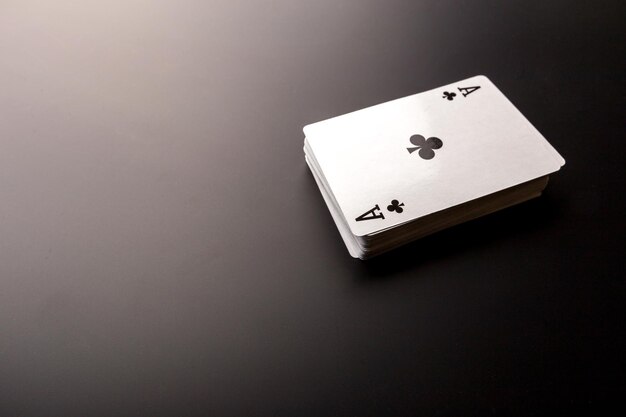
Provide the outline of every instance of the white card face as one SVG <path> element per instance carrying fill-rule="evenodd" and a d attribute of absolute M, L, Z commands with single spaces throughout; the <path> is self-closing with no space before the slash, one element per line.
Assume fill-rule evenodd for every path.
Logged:
<path fill-rule="evenodd" d="M 564 164 L 564 160 L 528 121 L 485 76 L 477 76 L 459 82 L 309 125 L 303 128 L 307 141 L 328 186 L 352 233 L 357 236 L 364 236 L 507 188 L 556 171 Z"/>

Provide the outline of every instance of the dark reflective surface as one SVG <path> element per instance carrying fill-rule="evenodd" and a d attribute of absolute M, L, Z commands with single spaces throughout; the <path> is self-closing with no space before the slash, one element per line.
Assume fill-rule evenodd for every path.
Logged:
<path fill-rule="evenodd" d="M 57 416 L 164 415 L 261 416 L 505 415 L 564 409 L 595 413 L 625 395 L 624 283 L 624 64 L 623 8 L 619 2 L 596 4 L 507 2 L 497 7 L 489 2 L 407 2 L 341 1 L 291 2 L 121 1 L 51 2 L 28 0 L 0 4 L 0 413 L 4 416 Z M 301 127 L 306 124 L 478 74 L 488 75 L 568 161 L 541 199 L 459 226 L 365 263 L 350 258 L 303 160 Z"/>

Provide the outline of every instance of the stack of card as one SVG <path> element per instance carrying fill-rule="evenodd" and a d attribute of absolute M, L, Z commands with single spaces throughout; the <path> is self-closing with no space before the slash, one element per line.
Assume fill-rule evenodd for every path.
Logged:
<path fill-rule="evenodd" d="M 355 258 L 366 259 L 447 227 L 502 209 L 540 195 L 547 183 L 549 174 L 559 170 L 565 161 L 545 139 L 496 87 L 490 80 L 483 76 L 476 76 L 459 82 L 305 126 L 305 157 L 349 252 Z"/>

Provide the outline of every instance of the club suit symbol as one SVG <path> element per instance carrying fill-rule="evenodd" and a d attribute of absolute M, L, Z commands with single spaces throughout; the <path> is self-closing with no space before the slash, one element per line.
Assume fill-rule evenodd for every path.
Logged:
<path fill-rule="evenodd" d="M 450 101 L 452 101 L 456 95 L 456 93 L 452 92 L 445 91 L 442 98 L 446 99 Z"/>
<path fill-rule="evenodd" d="M 419 149 L 418 155 L 422 158 L 428 160 L 434 158 L 435 154 L 434 150 L 443 147 L 443 141 L 436 137 L 430 137 L 426 139 L 421 135 L 414 135 L 410 137 L 410 141 L 415 147 L 406 148 L 410 154 Z"/>
<path fill-rule="evenodd" d="M 402 213 L 403 211 L 402 205 L 403 207 L 405 203 L 401 203 L 397 200 L 395 199 L 391 201 L 391 202 L 387 207 L 388 211 L 393 212 Z"/>

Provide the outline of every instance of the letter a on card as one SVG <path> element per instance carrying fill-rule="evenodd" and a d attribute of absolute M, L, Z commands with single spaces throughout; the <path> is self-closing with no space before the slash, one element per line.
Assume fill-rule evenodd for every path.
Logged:
<path fill-rule="evenodd" d="M 481 88 L 480 86 L 475 86 L 471 87 L 459 87 L 458 89 L 462 94 L 465 98 L 468 95 Z"/>
<path fill-rule="evenodd" d="M 361 221 L 379 219 L 385 219 L 384 215 L 381 212 L 377 213 L 375 212 L 381 210 L 377 204 L 375 207 L 367 211 L 355 219 L 357 221 Z"/>

